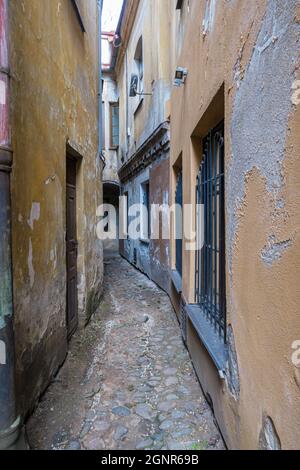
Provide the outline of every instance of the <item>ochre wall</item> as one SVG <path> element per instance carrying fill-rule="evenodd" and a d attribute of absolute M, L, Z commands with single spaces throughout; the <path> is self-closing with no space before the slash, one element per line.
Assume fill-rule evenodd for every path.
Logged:
<path fill-rule="evenodd" d="M 152 134 L 157 127 L 168 118 L 167 110 L 167 104 L 170 98 L 170 77 L 171 55 L 170 41 L 171 31 L 171 12 L 173 8 L 173 1 L 169 0 L 129 0 L 126 11 L 127 16 L 130 12 L 132 3 L 138 3 L 137 12 L 132 29 L 127 41 L 124 41 L 128 34 L 126 16 L 121 33 L 123 40 L 123 45 L 120 49 L 116 70 L 120 97 L 120 148 L 119 157 L 128 160 L 148 137 Z M 142 97 L 142 103 L 138 106 L 141 100 L 138 96 L 134 98 L 128 96 L 131 75 L 137 73 L 136 65 L 134 58 L 138 41 L 142 35 L 143 40 L 144 80 L 144 92 L 153 95 Z M 126 136 L 129 128 L 131 136 Z"/>
<path fill-rule="evenodd" d="M 299 306 L 300 302 L 299 263 L 300 241 L 299 225 L 300 181 L 299 151 L 300 145 L 300 105 L 292 105 L 293 85 L 299 77 L 300 7 L 298 0 L 269 0 L 229 2 L 225 1 L 188 0 L 184 2 L 185 14 L 185 35 L 181 54 L 177 59 L 177 65 L 187 67 L 189 72 L 185 85 L 173 91 L 171 111 L 171 170 L 172 194 L 174 194 L 174 176 L 172 167 L 182 152 L 184 180 L 184 203 L 193 201 L 196 176 L 201 155 L 192 137 L 196 133 L 201 140 L 205 111 L 210 108 L 208 121 L 214 122 L 213 110 L 209 107 L 219 90 L 224 95 L 225 107 L 227 295 L 228 323 L 232 328 L 237 357 L 240 389 L 237 393 L 224 382 L 220 381 L 216 370 L 193 330 L 189 327 L 189 347 L 204 389 L 212 398 L 217 419 L 229 447 L 237 449 L 257 449 L 264 416 L 271 417 L 283 449 L 298 449 L 300 440 L 300 399 L 299 370 L 292 363 L 292 343 L 299 339 L 300 323 Z M 186 301 L 193 303 L 194 289 L 190 274 L 194 272 L 194 252 L 186 252 L 183 257 L 183 294 Z M 210 21 L 204 32 L 203 20 L 206 8 L 210 4 Z M 172 243 L 172 259 L 174 265 L 174 243 Z"/>
<path fill-rule="evenodd" d="M 66 219 L 66 149 L 67 141 L 83 157 L 78 167 L 77 213 L 79 250 L 78 257 L 79 310 L 80 325 L 85 324 L 96 306 L 102 283 L 102 248 L 95 235 L 96 219 L 96 208 L 101 202 L 102 165 L 97 156 L 97 98 L 98 88 L 97 65 L 97 1 L 80 2 L 86 33 L 82 32 L 70 0 L 10 0 L 10 8 L 12 95 L 12 130 L 14 157 L 12 180 L 14 287 L 17 363 L 17 378 L 21 412 L 28 412 L 64 359 L 67 350 L 66 327 L 66 250 L 65 241 Z"/>

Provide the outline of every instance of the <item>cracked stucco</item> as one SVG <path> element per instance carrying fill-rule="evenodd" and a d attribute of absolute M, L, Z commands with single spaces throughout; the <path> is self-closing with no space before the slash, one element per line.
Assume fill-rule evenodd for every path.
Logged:
<path fill-rule="evenodd" d="M 83 2 L 82 12 L 88 34 L 83 34 L 70 1 L 31 0 L 26 2 L 10 0 L 11 62 L 12 84 L 11 102 L 12 126 L 12 142 L 14 150 L 14 162 L 12 176 L 12 212 L 13 234 L 14 294 L 17 369 L 17 386 L 21 411 L 27 412 L 34 404 L 64 359 L 67 349 L 66 308 L 66 247 L 65 242 L 66 220 L 66 150 L 67 145 L 82 156 L 82 163 L 78 161 L 77 221 L 78 255 L 78 281 L 84 274 L 85 282 L 79 284 L 79 325 L 83 326 L 95 305 L 96 292 L 100 291 L 103 278 L 102 247 L 95 234 L 96 218 L 96 208 L 102 201 L 101 188 L 102 166 L 97 159 L 98 137 L 97 95 L 98 91 L 97 60 L 97 1 Z"/>
<path fill-rule="evenodd" d="M 283 175 L 282 166 L 285 156 L 287 134 L 289 118 L 293 108 L 291 98 L 298 56 L 300 32 L 300 24 L 295 21 L 295 15 L 299 0 L 269 0 L 258 38 L 249 64 L 245 72 L 245 77 L 239 84 L 234 103 L 231 129 L 232 149 L 232 156 L 228 173 L 227 211 L 229 219 L 228 223 L 230 272 L 232 277 L 232 267 L 233 247 L 238 228 L 239 212 L 245 196 L 245 182 L 249 173 L 256 167 L 265 180 L 267 188 L 279 205 L 285 204 L 280 197 L 280 193 L 283 183 Z M 280 247 L 286 249 L 288 245 Z M 278 255 L 273 254 L 277 260 Z"/>
<path fill-rule="evenodd" d="M 227 381 L 229 390 L 235 400 L 238 400 L 240 396 L 240 385 L 239 368 L 234 336 L 233 329 L 229 324 L 227 333 L 228 337 L 227 339 L 228 343 L 228 360 L 226 374 Z"/>
<path fill-rule="evenodd" d="M 259 438 L 259 448 L 260 450 L 277 451 L 281 450 L 281 445 L 280 440 L 275 427 L 273 420 L 269 417 L 264 417 L 263 420 L 263 424 L 261 432 Z"/>
<path fill-rule="evenodd" d="M 295 405 L 299 396 L 299 370 L 291 366 L 291 345 L 299 328 L 299 266 L 297 254 L 299 250 L 299 143 L 299 90 L 300 0 L 224 1 L 216 2 L 215 24 L 212 31 L 202 38 L 202 23 L 205 13 L 205 2 L 193 2 L 190 16 L 185 22 L 185 39 L 178 62 L 190 71 L 184 87 L 173 89 L 171 109 L 171 176 L 182 155 L 184 178 L 184 199 L 187 204 L 193 196 L 190 190 L 195 184 L 202 152 L 202 137 L 225 117 L 226 211 L 227 321 L 234 331 L 234 341 L 229 328 L 228 341 L 231 364 L 225 381 L 217 382 L 216 372 L 199 345 L 199 340 L 191 335 L 188 344 L 203 387 L 212 398 L 217 419 L 229 448 L 257 449 L 264 411 L 273 419 L 283 448 L 297 449 L 299 445 L 299 411 Z M 195 262 L 194 253 L 185 252 L 183 263 L 183 297 L 193 303 Z M 266 430 L 267 439 L 272 447 L 272 430 L 269 426 Z M 173 301 L 178 314 L 179 306 L 174 294 Z M 172 253 L 174 258 L 175 247 L 173 242 Z"/>
<path fill-rule="evenodd" d="M 214 24 L 215 20 L 216 8 L 216 0 L 206 0 L 206 5 L 205 16 L 203 22 L 203 34 L 205 35 L 210 31 L 213 29 Z"/>
<path fill-rule="evenodd" d="M 27 222 L 28 222 L 28 224 L 32 231 L 34 228 L 34 222 L 38 221 L 40 218 L 40 203 L 34 202 L 32 205 L 30 215 L 30 217 Z"/>
<path fill-rule="evenodd" d="M 267 244 L 263 249 L 261 253 L 261 257 L 264 262 L 265 263 L 269 266 L 272 266 L 273 264 L 281 259 L 284 253 L 292 244 L 292 240 L 278 241 L 276 241 L 276 237 L 274 235 L 270 236 Z"/>

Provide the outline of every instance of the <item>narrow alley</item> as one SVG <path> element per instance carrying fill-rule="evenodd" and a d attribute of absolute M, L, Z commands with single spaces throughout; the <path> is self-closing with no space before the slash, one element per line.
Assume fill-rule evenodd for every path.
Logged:
<path fill-rule="evenodd" d="M 94 450 L 97 461 L 114 451 L 131 451 L 140 456 L 163 454 L 170 457 L 197 453 L 196 460 L 207 450 L 300 450 L 300 157 L 300 0 L 0 0 L 0 450 Z"/>
<path fill-rule="evenodd" d="M 27 427 L 30 444 L 33 449 L 96 449 L 154 449 L 181 450 L 224 449 L 223 441 L 215 425 L 212 413 L 201 391 L 188 354 L 181 339 L 181 335 L 168 296 L 151 281 L 116 254 L 105 261 L 105 275 L 104 296 L 98 311 L 84 334 L 78 332 L 72 340 L 67 360 L 39 404 Z"/>

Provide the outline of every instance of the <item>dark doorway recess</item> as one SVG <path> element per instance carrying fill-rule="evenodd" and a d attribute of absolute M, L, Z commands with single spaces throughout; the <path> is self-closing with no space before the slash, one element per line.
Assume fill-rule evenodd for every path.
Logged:
<path fill-rule="evenodd" d="M 110 239 L 104 240 L 103 245 L 105 258 L 115 254 L 119 254 L 119 207 L 120 187 L 119 183 L 115 181 L 107 181 L 107 180 L 103 182 L 103 200 L 104 204 L 108 204 L 112 205 L 115 209 L 116 217 L 116 221 L 111 220 L 107 229 L 112 230 L 112 224 L 116 224 L 115 228 L 116 230 L 116 238 L 112 240 Z"/>
<path fill-rule="evenodd" d="M 69 340 L 76 330 L 78 325 L 78 293 L 77 280 L 78 276 L 77 269 L 78 244 L 77 237 L 77 220 L 76 197 L 77 164 L 77 160 L 67 153 L 66 192 L 66 250 L 67 284 L 67 328 L 68 338 Z"/>

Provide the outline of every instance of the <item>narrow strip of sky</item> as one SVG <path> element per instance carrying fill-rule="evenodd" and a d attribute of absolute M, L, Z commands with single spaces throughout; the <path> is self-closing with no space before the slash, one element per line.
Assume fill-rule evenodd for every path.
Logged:
<path fill-rule="evenodd" d="M 114 31 L 116 30 L 118 23 L 123 2 L 123 0 L 104 0 L 103 7 L 102 27 L 103 31 L 107 32 Z"/>

